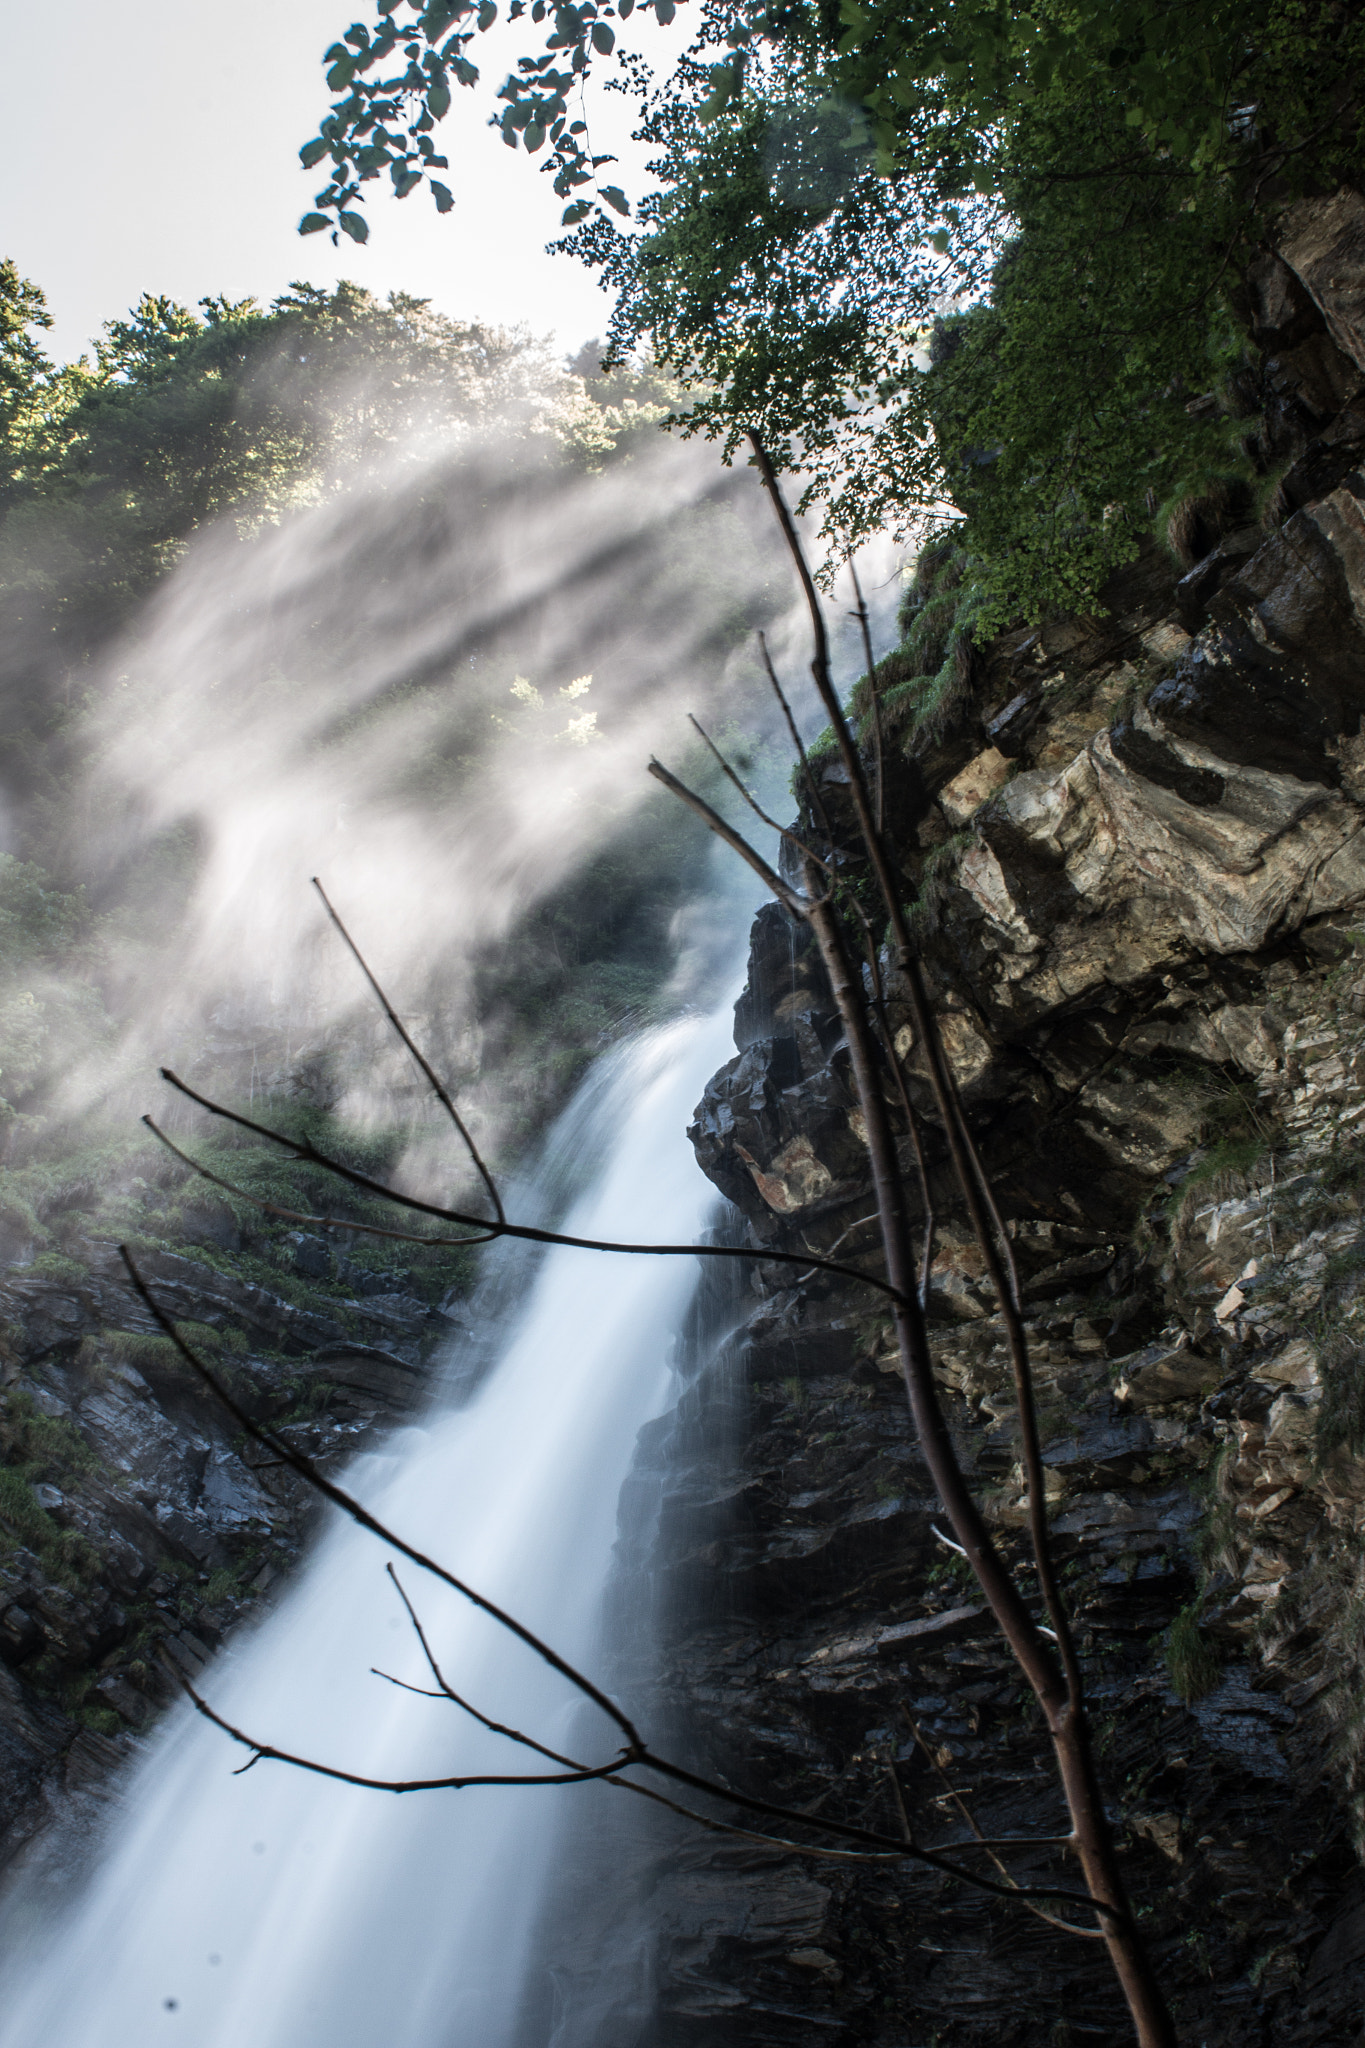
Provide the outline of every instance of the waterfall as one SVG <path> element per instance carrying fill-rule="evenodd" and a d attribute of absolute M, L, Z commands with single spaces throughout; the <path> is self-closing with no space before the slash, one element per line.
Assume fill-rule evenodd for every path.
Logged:
<path fill-rule="evenodd" d="M 55 1926 L 28 1940 L 0 1989 L 0 2048 L 140 2048 L 162 2041 L 192 2048 L 512 2048 L 544 1890 L 574 1788 L 478 1788 L 399 1796 L 347 1786 L 268 1761 L 235 1776 L 247 1755 L 185 1704 L 167 1715 L 129 1784 L 95 1867 Z M 572 1661 L 592 1671 L 619 1496 L 640 1427 L 664 1405 L 670 1348 L 696 1282 L 696 1262 L 551 1250 L 539 1260 L 509 1245 L 483 1301 L 502 1299 L 500 1333 L 472 1399 L 397 1434 L 353 1466 L 345 1483 L 388 1525 L 525 1621 Z M 266 1619 L 230 1644 L 199 1681 L 215 1709 L 259 1739 L 368 1776 L 388 1779 L 553 1769 L 457 1712 L 371 1675 L 372 1665 L 413 1687 L 432 1681 L 374 1538 L 333 1516 L 293 1588 Z M 705 1079 L 729 1053 L 730 1007 L 651 1032 L 603 1062 L 548 1146 L 547 1174 L 563 1174 L 606 1134 L 599 1167 L 562 1226 L 576 1235 L 675 1242 L 697 1238 L 714 1201 L 682 1133 Z M 457 1596 L 395 1560 L 449 1681 L 484 1712 L 554 1745 L 592 1742 L 594 1763 L 610 1758 L 620 1738 L 547 1667 Z"/>

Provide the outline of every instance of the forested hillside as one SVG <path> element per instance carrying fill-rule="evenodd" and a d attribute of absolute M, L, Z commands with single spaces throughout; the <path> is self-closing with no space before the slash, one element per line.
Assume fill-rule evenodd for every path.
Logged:
<path fill-rule="evenodd" d="M 307 1501 L 286 1483 L 257 1480 L 118 1277 L 115 1243 L 135 1245 L 250 1399 L 320 1448 L 347 1448 L 413 1404 L 477 1272 L 475 1253 L 302 1231 L 289 1219 L 312 1211 L 382 1222 L 362 1196 L 326 1203 L 318 1173 L 245 1134 L 197 1133 L 196 1156 L 241 1193 L 205 1186 L 137 1121 L 147 1111 L 183 1140 L 186 1116 L 155 1077 L 161 1062 L 356 1165 L 449 1195 L 467 1175 L 307 883 L 319 871 L 468 1110 L 498 1170 L 515 1168 L 596 1054 L 639 1023 L 695 1000 L 715 971 L 716 876 L 705 834 L 643 790 L 635 768 L 652 718 L 681 719 L 672 660 L 685 663 L 698 710 L 731 675 L 723 717 L 733 740 L 757 700 L 748 637 L 786 603 L 766 532 L 735 492 L 656 456 L 654 430 L 674 393 L 649 367 L 604 376 L 591 349 L 575 371 L 530 337 L 449 321 L 417 302 L 293 288 L 269 308 L 144 299 L 72 366 L 46 359 L 41 291 L 4 269 L 4 480 L 0 492 L 4 850 L 0 855 L 0 1223 L 6 1264 L 0 1630 L 19 1689 L 6 1696 L 6 1825 L 12 1847 L 39 1817 L 33 1800 L 80 1730 L 93 1745 L 142 1725 L 169 1689 L 156 1646 L 182 1628 L 202 1647 L 295 1552 Z M 633 574 L 649 597 L 620 604 Z"/>

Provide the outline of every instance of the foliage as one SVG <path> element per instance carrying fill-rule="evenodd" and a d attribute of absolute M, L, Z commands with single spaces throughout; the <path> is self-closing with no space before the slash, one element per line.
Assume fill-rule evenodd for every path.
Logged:
<path fill-rule="evenodd" d="M 299 152 L 305 169 L 328 161 L 330 178 L 299 225 L 304 235 L 328 229 L 364 243 L 369 227 L 356 205 L 362 185 L 385 176 L 400 200 L 426 182 L 440 214 L 453 210 L 454 195 L 433 173 L 449 166 L 432 141 L 432 130 L 451 108 L 453 84 L 474 87 L 480 76 L 468 53 L 476 32 L 489 29 L 499 14 L 494 0 L 377 0 L 377 18 L 371 27 L 354 22 L 325 53 L 326 82 L 336 99 L 316 134 Z M 549 144 L 545 165 L 558 196 L 567 199 L 566 220 L 581 219 L 595 202 L 626 214 L 630 205 L 619 186 L 598 184 L 596 173 L 611 158 L 593 155 L 585 120 L 571 118 L 570 96 L 578 91 L 596 57 L 610 56 L 617 40 L 610 19 L 628 20 L 636 0 L 530 0 L 530 20 L 539 25 L 552 15 L 552 27 L 540 53 L 522 56 L 497 97 L 506 103 L 498 124 L 505 144 L 534 155 Z M 675 17 L 675 0 L 637 0 L 665 26 Z M 527 15 L 526 0 L 511 0 L 510 20 Z M 392 63 L 397 68 L 370 77 L 374 67 Z M 571 197 L 587 188 L 593 199 Z"/>
<path fill-rule="evenodd" d="M 1196 1607 L 1187 1606 L 1177 1613 L 1171 1624 L 1166 1645 L 1166 1661 L 1172 1687 L 1178 1697 L 1187 1703 L 1193 1702 L 1214 1689 L 1222 1675 L 1222 1661 L 1199 1627 Z"/>
<path fill-rule="evenodd" d="M 73 984 L 59 971 L 89 934 L 91 920 L 82 889 L 71 893 L 56 888 L 41 866 L 0 853 L 0 1087 L 0 1127 L 17 1117 L 16 1101 L 22 1101 L 44 1075 L 53 1035 L 66 1042 L 73 1032 L 98 1022 L 98 1006 L 89 990 Z"/>
<path fill-rule="evenodd" d="M 44 1417 L 28 1394 L 16 1390 L 0 1397 L 0 1550 L 18 1542 L 35 1552 L 49 1578 L 75 1592 L 98 1571 L 100 1560 L 92 1545 L 75 1530 L 63 1529 L 41 1503 L 34 1489 L 43 1480 L 65 1481 L 98 1470 L 98 1460 L 78 1429 L 64 1419 Z"/>
<path fill-rule="evenodd" d="M 1029 7 L 979 0 L 849 0 L 768 8 L 706 0 L 695 39 L 658 91 L 630 56 L 616 82 L 639 102 L 660 188 L 640 203 L 638 231 L 623 231 L 624 194 L 569 204 L 567 242 L 618 291 L 611 346 L 620 354 L 645 342 L 690 387 L 685 426 L 720 438 L 728 458 L 756 430 L 780 466 L 800 469 L 836 558 L 885 527 L 917 537 L 966 512 L 982 631 L 1012 615 L 1085 607 L 1187 476 L 1253 480 L 1234 401 L 1191 415 L 1186 401 L 1218 387 L 1237 348 L 1225 301 L 1272 179 L 1281 194 L 1348 174 L 1359 162 L 1365 22 L 1323 0 L 1124 0 L 1037 0 Z M 329 54 L 338 101 L 304 160 L 331 155 L 335 176 L 305 226 L 320 227 L 383 170 L 405 191 L 450 100 L 448 76 L 476 82 L 465 50 L 492 7 L 420 8 L 408 32 L 387 0 L 375 32 L 356 25 Z M 613 48 L 610 5 L 557 6 L 546 56 L 524 58 L 503 89 L 505 138 L 535 151 L 550 141 L 557 191 L 590 185 L 597 164 L 559 93 Z M 409 69 L 379 87 L 361 76 L 402 44 Z M 353 209 L 338 216 L 347 233 L 367 231 Z M 383 124 L 412 114 L 407 141 Z"/>
<path fill-rule="evenodd" d="M 345 281 L 331 293 L 297 284 L 263 311 L 250 302 L 204 299 L 202 319 L 169 299 L 144 295 L 127 319 L 108 322 L 90 363 L 56 373 L 33 347 L 25 361 L 31 400 L 4 453 L 9 458 L 0 482 L 0 586 L 25 611 L 60 584 L 61 605 L 84 636 L 121 618 L 195 531 L 228 515 L 246 532 L 297 502 L 345 488 L 364 469 L 493 425 L 554 428 L 561 414 L 582 407 L 582 392 L 527 335 L 447 319 L 420 300 L 395 293 L 384 303 Z M 24 283 L 11 318 L 47 321 L 40 292 Z M 64 374 L 60 404 L 44 402 Z"/>
<path fill-rule="evenodd" d="M 1317 1346 L 1322 1390 L 1316 1421 L 1315 1437 L 1318 1450 L 1322 1455 L 1340 1446 L 1357 1455 L 1365 1450 L 1365 1347 L 1353 1331 L 1339 1326 L 1325 1328 Z"/>

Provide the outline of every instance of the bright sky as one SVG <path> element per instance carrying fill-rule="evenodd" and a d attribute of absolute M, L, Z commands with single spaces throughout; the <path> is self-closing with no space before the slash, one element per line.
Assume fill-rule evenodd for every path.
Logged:
<path fill-rule="evenodd" d="M 439 133 L 457 209 L 442 219 L 425 189 L 398 203 L 375 181 L 369 245 L 333 249 L 327 236 L 297 237 L 296 222 L 324 181 L 323 171 L 302 172 L 296 154 L 329 104 L 319 56 L 353 20 L 373 12 L 348 0 L 139 0 L 65 0 L 60 9 L 14 8 L 6 26 L 7 71 L 12 83 L 4 125 L 0 251 L 46 292 L 55 323 L 46 345 L 60 361 L 79 353 L 105 320 L 122 315 L 142 291 L 163 292 L 190 305 L 209 293 L 266 301 L 295 278 L 326 286 L 345 275 L 381 294 L 397 288 L 428 298 L 450 314 L 556 332 L 567 350 L 605 329 L 608 302 L 583 266 L 542 252 L 557 230 L 562 204 L 523 152 L 512 153 L 484 123 L 518 44 L 501 23 L 472 50 L 484 76 L 475 92 L 460 92 Z M 604 94 L 592 113 L 594 147 L 628 148 L 628 104 Z M 632 148 L 622 183 L 638 193 L 640 150 Z M 682 47 L 685 15 L 667 35 L 667 48 Z"/>

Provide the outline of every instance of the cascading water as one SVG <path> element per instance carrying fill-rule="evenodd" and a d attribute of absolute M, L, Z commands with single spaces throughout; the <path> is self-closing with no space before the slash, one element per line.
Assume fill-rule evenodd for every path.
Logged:
<path fill-rule="evenodd" d="M 162 2040 L 197 2048 L 512 2048 L 546 1879 L 572 1789 L 481 1788 L 393 1797 L 263 1762 L 236 1776 L 245 1754 L 186 1706 L 170 1715 L 129 1787 L 101 1860 L 77 1901 L 12 1965 L 0 1995 L 0 2048 L 138 2048 Z M 556 1248 L 543 1257 L 520 1305 L 508 1311 L 503 1350 L 466 1407 L 434 1415 L 358 1462 L 346 1482 L 382 1520 L 526 1622 L 572 1661 L 592 1671 L 620 1492 L 638 1431 L 665 1399 L 670 1345 L 696 1281 L 687 1258 L 624 1258 Z M 216 1660 L 200 1682 L 219 1712 L 260 1739 L 367 1776 L 388 1779 L 553 1769 L 442 1703 L 382 1682 L 371 1665 L 417 1687 L 432 1682 L 373 1537 L 336 1518 L 294 1588 L 268 1620 Z M 730 1009 L 647 1035 L 618 1054 L 558 1130 L 559 1163 L 583 1152 L 587 1117 L 614 1134 L 597 1179 L 563 1224 L 577 1235 L 676 1243 L 697 1238 L 714 1201 L 682 1134 L 704 1080 L 729 1053 Z M 607 1761 L 619 1739 L 600 1714 L 586 1727 L 579 1696 L 526 1649 L 436 1582 L 406 1567 L 400 1573 L 449 1681 L 483 1711 L 554 1746 L 594 1742 L 593 1762 Z"/>

